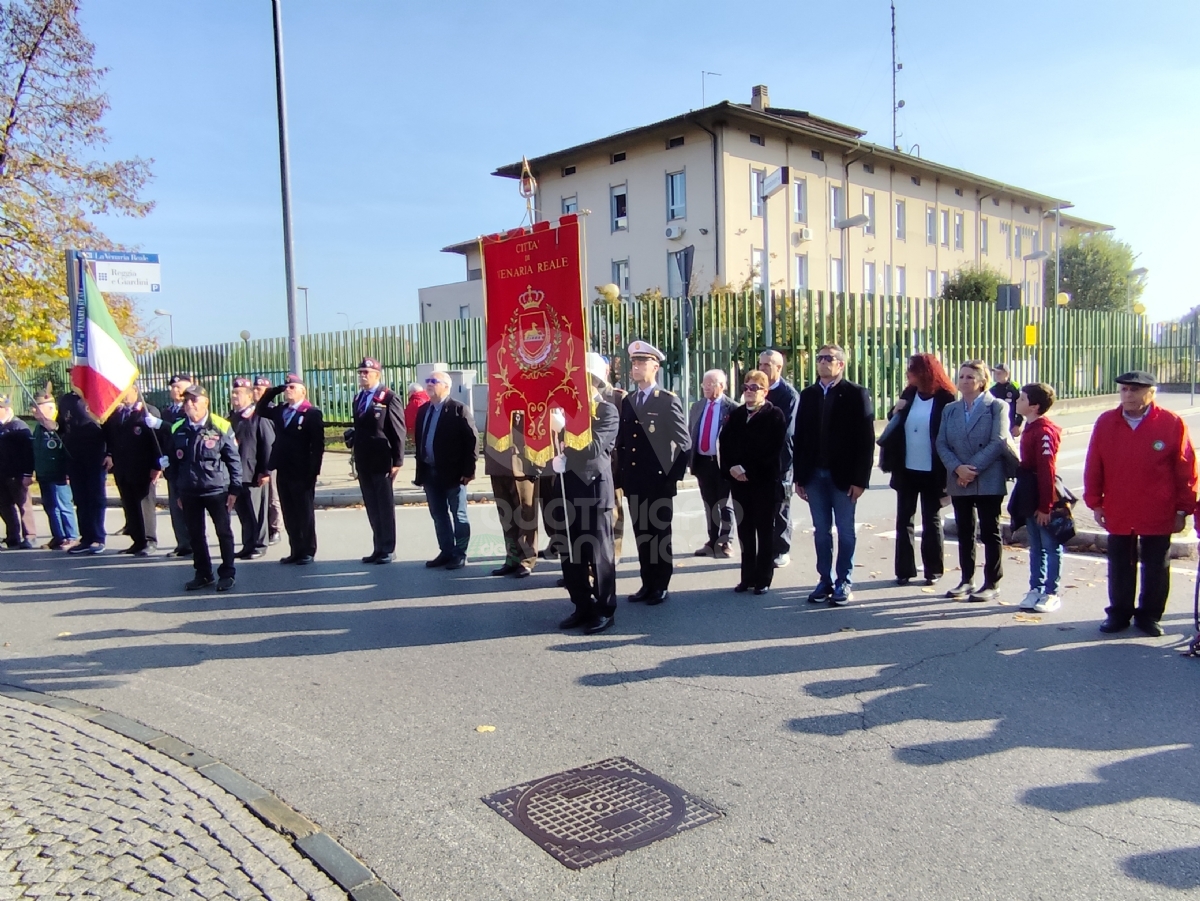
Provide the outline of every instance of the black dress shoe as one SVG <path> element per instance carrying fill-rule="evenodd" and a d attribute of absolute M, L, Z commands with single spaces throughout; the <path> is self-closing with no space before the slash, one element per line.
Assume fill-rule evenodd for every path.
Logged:
<path fill-rule="evenodd" d="M 582 613 L 578 609 L 559 623 L 558 628 L 563 630 L 567 630 L 580 627 L 590 622 L 590 618 Z"/>
<path fill-rule="evenodd" d="M 190 557 L 194 554 L 191 548 L 176 547 L 170 554 L 177 557 Z"/>
<path fill-rule="evenodd" d="M 585 634 L 592 635 L 601 633 L 612 627 L 614 623 L 614 616 L 611 615 L 607 616 L 597 616 L 588 623 L 584 629 Z"/>
<path fill-rule="evenodd" d="M 764 595 L 769 591 L 768 587 L 763 586 L 759 586 L 754 588 L 754 595 Z"/>
<path fill-rule="evenodd" d="M 520 564 L 514 563 L 506 563 L 501 566 L 492 570 L 489 575 L 496 576 L 505 576 L 513 574 L 518 570 L 523 568 Z"/>
<path fill-rule="evenodd" d="M 297 565 L 306 565 L 310 564 L 314 561 L 314 557 L 310 555 L 303 555 L 297 557 L 294 562 Z"/>
<path fill-rule="evenodd" d="M 361 562 L 365 564 L 372 564 L 376 562 L 380 555 L 376 553 L 371 554 L 361 558 Z"/>
<path fill-rule="evenodd" d="M 900 586 L 906 586 L 912 583 L 914 577 L 896 577 L 895 583 Z"/>
<path fill-rule="evenodd" d="M 515 578 L 519 579 L 526 578 L 532 575 L 532 570 L 529 568 L 518 564 L 513 574 Z"/>
<path fill-rule="evenodd" d="M 752 587 L 745 583 L 739 583 L 732 589 L 736 593 L 745 593 Z"/>
<path fill-rule="evenodd" d="M 560 577 L 556 579 L 555 586 L 561 588 L 565 588 L 565 577 Z"/>
<path fill-rule="evenodd" d="M 1121 620 L 1110 616 L 1103 621 L 1099 627 L 1099 631 L 1109 634 L 1118 633 L 1130 627 L 1130 621 Z"/>
<path fill-rule="evenodd" d="M 1154 637 L 1162 637 L 1164 634 L 1164 630 L 1158 622 L 1152 620 L 1135 618 L 1133 622 L 1134 627 L 1145 634 Z"/>
<path fill-rule="evenodd" d="M 646 597 L 645 603 L 649 606 L 653 606 L 658 605 L 666 601 L 669 597 L 669 591 L 665 590 L 657 590 L 649 593 Z"/>
<path fill-rule="evenodd" d="M 642 587 L 632 594 L 628 596 L 628 601 L 632 603 L 645 601 L 651 593 L 647 588 Z"/>
<path fill-rule="evenodd" d="M 198 590 L 214 583 L 214 579 L 212 576 L 197 576 L 185 584 L 185 589 L 189 591 Z"/>
<path fill-rule="evenodd" d="M 946 592 L 945 597 L 950 599 L 961 600 L 971 595 L 977 591 L 977 587 L 971 582 L 965 580 Z"/>
<path fill-rule="evenodd" d="M 295 555 L 289 554 L 280 559 L 280 564 L 293 564 L 297 562 L 298 557 Z"/>
<path fill-rule="evenodd" d="M 425 566 L 428 568 L 436 568 L 444 566 L 452 560 L 449 554 L 440 553 L 433 559 L 425 562 Z"/>
<path fill-rule="evenodd" d="M 694 556 L 701 557 L 709 557 L 714 556 L 714 548 L 710 545 L 706 544 L 694 552 Z"/>
<path fill-rule="evenodd" d="M 458 557 L 455 557 L 445 564 L 445 569 L 450 570 L 455 570 L 460 569 L 466 566 L 467 562 L 466 556 L 462 556 Z"/>

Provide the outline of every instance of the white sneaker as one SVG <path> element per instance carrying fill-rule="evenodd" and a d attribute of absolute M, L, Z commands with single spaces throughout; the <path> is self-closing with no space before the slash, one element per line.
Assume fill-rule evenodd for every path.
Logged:
<path fill-rule="evenodd" d="M 1042 596 L 1040 592 L 1035 590 L 1029 590 L 1020 603 L 1019 608 L 1023 610 L 1034 610 L 1039 601 Z"/>
<path fill-rule="evenodd" d="M 1057 610 L 1061 607 L 1061 601 L 1058 595 L 1054 594 L 1042 594 L 1038 599 L 1036 604 L 1033 609 L 1039 612 L 1053 612 Z"/>
<path fill-rule="evenodd" d="M 778 556 L 774 559 L 774 568 L 782 568 L 788 566 L 790 563 L 790 555 L 786 553 Z"/>

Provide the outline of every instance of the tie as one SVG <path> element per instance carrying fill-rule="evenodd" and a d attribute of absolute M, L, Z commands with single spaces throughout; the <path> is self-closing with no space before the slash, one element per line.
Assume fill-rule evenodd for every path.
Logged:
<path fill-rule="evenodd" d="M 644 402 L 645 396 L 644 392 L 639 389 L 636 398 L 635 409 L 640 411 L 642 407 Z"/>
<path fill-rule="evenodd" d="M 707 409 L 701 425 L 700 446 L 700 450 L 701 454 L 708 455 L 712 453 L 710 436 L 715 402 L 709 401 Z"/>
<path fill-rule="evenodd" d="M 370 391 L 360 392 L 359 407 L 359 415 L 363 415 L 368 407 L 370 399 L 372 395 Z"/>
<path fill-rule="evenodd" d="M 294 417 L 295 413 L 295 408 L 289 407 L 284 410 L 284 421 L 285 427 L 288 426 Z"/>

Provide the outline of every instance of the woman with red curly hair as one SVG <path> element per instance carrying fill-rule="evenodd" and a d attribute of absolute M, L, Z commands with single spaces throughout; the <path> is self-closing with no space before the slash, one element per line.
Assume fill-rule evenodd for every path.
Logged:
<path fill-rule="evenodd" d="M 899 419 L 888 430 L 880 460 L 890 462 L 891 486 L 897 493 L 897 502 L 895 574 L 898 585 L 908 585 L 917 575 L 914 542 L 914 517 L 919 502 L 922 515 L 923 533 L 921 541 L 921 553 L 925 583 L 932 586 L 944 573 L 943 531 L 940 511 L 947 484 L 946 471 L 936 451 L 935 443 L 944 407 L 956 399 L 954 387 L 941 363 L 933 354 L 924 353 L 911 356 L 907 370 L 908 384 L 888 417 Z"/>

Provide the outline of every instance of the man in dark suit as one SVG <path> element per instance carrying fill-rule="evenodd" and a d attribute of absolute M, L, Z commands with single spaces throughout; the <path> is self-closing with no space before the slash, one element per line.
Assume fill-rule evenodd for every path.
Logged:
<path fill-rule="evenodd" d="M 267 499 L 268 543 L 272 545 L 276 544 L 281 540 L 280 535 L 283 527 L 282 516 L 277 485 L 277 475 L 276 471 L 270 471 L 268 479 L 264 486 Z M 263 376 L 254 378 L 253 398 L 255 405 L 272 386 L 271 380 Z"/>
<path fill-rule="evenodd" d="M 537 559 L 537 524 L 541 468 L 532 463 L 525 455 L 525 412 L 516 410 L 512 415 L 509 446 L 502 451 L 489 445 L 484 447 L 485 474 L 490 478 L 505 546 L 505 559 L 502 565 L 492 570 L 491 575 L 524 578 L 531 574 Z"/>
<path fill-rule="evenodd" d="M 616 563 L 614 554 L 612 509 L 615 501 L 610 455 L 618 435 L 619 417 L 616 407 L 604 400 L 600 389 L 607 386 L 605 379 L 606 365 L 599 355 L 588 353 L 592 395 L 591 442 L 581 449 L 564 448 L 551 462 L 551 469 L 557 474 L 556 485 L 560 497 L 565 496 L 565 516 L 568 547 L 561 559 L 564 582 L 575 608 L 574 612 L 559 624 L 562 629 L 582 627 L 587 635 L 605 631 L 613 625 L 616 606 Z M 565 422 L 552 416 L 552 428 L 559 432 Z"/>
<path fill-rule="evenodd" d="M 185 418 L 183 407 L 183 394 L 187 387 L 196 380 L 190 373 L 179 373 L 172 376 L 168 384 L 169 402 L 163 409 L 157 436 L 160 447 L 164 447 L 170 444 L 172 427 L 177 422 Z M 192 552 L 186 519 L 179 504 L 174 479 L 168 479 L 168 505 L 176 546 L 170 555 L 182 557 L 192 557 Z"/>
<path fill-rule="evenodd" d="M 843 378 L 846 362 L 845 350 L 838 345 L 825 345 L 817 353 L 818 382 L 800 393 L 794 440 L 795 492 L 809 504 L 813 521 L 819 583 L 807 600 L 816 604 L 827 599 L 839 606 L 850 603 L 855 542 L 855 503 L 868 486 L 874 458 L 873 404 L 864 388 Z M 832 527 L 836 523 L 838 538 L 836 580 L 832 577 L 833 563 Z"/>
<path fill-rule="evenodd" d="M 425 381 L 431 402 L 421 407 L 417 417 L 415 441 L 417 460 L 415 484 L 424 488 L 439 547 L 439 554 L 425 565 L 430 568 L 444 567 L 453 570 L 465 567 L 470 537 L 466 487 L 475 477 L 478 437 L 472 414 L 463 404 L 449 397 L 452 385 L 449 373 L 435 370 Z"/>
<path fill-rule="evenodd" d="M 235 509 L 241 528 L 242 549 L 235 555 L 240 559 L 253 559 L 264 555 L 268 544 L 268 511 L 267 486 L 269 482 L 269 461 L 274 442 L 274 428 L 269 420 L 257 414 L 253 394 L 253 384 L 250 378 L 238 375 L 233 381 L 229 419 L 238 449 L 241 465 L 241 489 L 236 498 Z"/>
<path fill-rule="evenodd" d="M 775 547 L 775 566 L 779 568 L 789 565 L 792 536 L 791 504 L 793 473 L 793 440 L 796 430 L 796 421 L 799 395 L 795 388 L 783 378 L 784 359 L 781 353 L 771 349 L 762 351 L 759 358 L 759 369 L 764 372 L 771 381 L 767 396 L 768 401 L 784 413 L 786 432 L 780 463 L 780 474 L 783 500 L 776 514 L 774 531 Z"/>
<path fill-rule="evenodd" d="M 707 523 L 708 537 L 706 544 L 695 552 L 696 556 L 730 557 L 730 541 L 732 529 L 733 512 L 729 502 L 730 482 L 722 476 L 718 463 L 718 438 L 736 404 L 725 395 L 726 377 L 723 371 L 714 368 L 703 375 L 702 386 L 704 399 L 695 401 L 689 413 L 689 430 L 692 444 L 691 471 L 697 479 Z"/>
<path fill-rule="evenodd" d="M 362 558 L 364 564 L 386 564 L 392 562 L 396 541 L 394 480 L 402 465 L 405 443 L 404 403 L 395 393 L 382 384 L 382 368 L 377 360 L 366 356 L 361 362 L 358 371 L 359 392 L 354 401 L 353 431 L 348 434 L 358 479 L 373 537 L 373 548 L 371 554 Z"/>
<path fill-rule="evenodd" d="M 162 469 L 160 444 L 154 426 L 161 423 L 156 410 L 141 401 L 136 386 L 127 390 L 120 404 L 103 424 L 107 450 L 105 465 L 113 475 L 125 516 L 126 533 L 133 543 L 118 553 L 144 557 L 149 555 L 149 542 L 145 517 L 145 500 L 160 476 Z"/>
<path fill-rule="evenodd" d="M 278 487 L 285 529 L 288 534 L 290 553 L 281 559 L 280 563 L 305 565 L 313 561 L 317 547 L 315 524 L 315 489 L 324 454 L 324 426 L 322 412 L 308 401 L 306 389 L 302 379 L 297 374 L 287 374 L 283 385 L 272 388 L 265 392 L 256 405 L 256 414 L 270 420 L 274 428 L 275 439 L 269 464 L 270 469 L 278 472 Z M 282 393 L 284 404 L 272 406 L 271 402 Z"/>
<path fill-rule="evenodd" d="M 672 551 L 673 504 L 679 482 L 686 472 L 691 442 L 680 400 L 675 394 L 657 386 L 656 379 L 664 353 L 648 343 L 637 339 L 629 347 L 631 376 L 636 387 L 622 402 L 617 443 L 619 470 L 617 485 L 623 489 L 629 505 L 638 551 L 641 588 L 629 597 L 630 601 L 656 605 L 666 600 L 673 570 Z"/>

